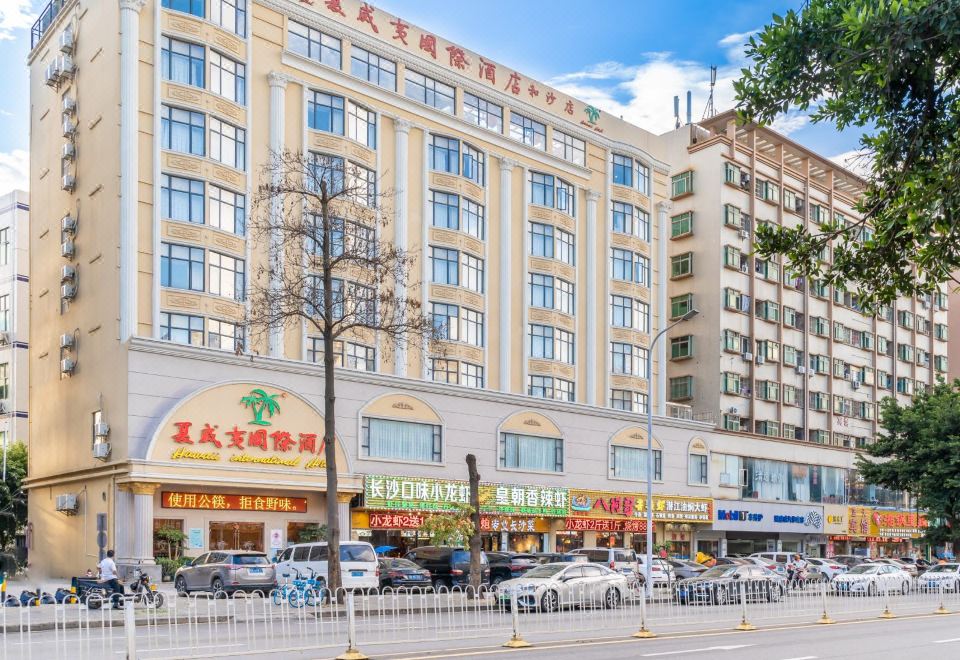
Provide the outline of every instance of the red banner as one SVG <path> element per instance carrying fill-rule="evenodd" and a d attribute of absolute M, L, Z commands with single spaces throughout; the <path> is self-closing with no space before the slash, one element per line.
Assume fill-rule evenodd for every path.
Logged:
<path fill-rule="evenodd" d="M 646 520 L 640 519 L 608 519 L 586 518 L 567 518 L 565 521 L 565 529 L 569 531 L 590 531 L 613 532 L 646 532 Z"/>
<path fill-rule="evenodd" d="M 284 497 L 280 496 L 189 493 L 164 491 L 161 495 L 161 505 L 164 508 L 250 511 L 289 512 L 303 513 L 307 511 L 307 498 Z"/>
<path fill-rule="evenodd" d="M 369 527 L 372 529 L 419 529 L 422 525 L 425 519 L 422 515 L 402 513 L 369 513 Z"/>

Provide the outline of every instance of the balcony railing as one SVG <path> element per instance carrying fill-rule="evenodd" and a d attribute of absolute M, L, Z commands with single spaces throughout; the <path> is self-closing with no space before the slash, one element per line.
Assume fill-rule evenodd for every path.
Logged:
<path fill-rule="evenodd" d="M 59 13 L 70 0 L 51 0 L 40 13 L 31 30 L 31 49 L 35 48 L 37 44 L 41 41 L 46 32 L 53 23 Z"/>

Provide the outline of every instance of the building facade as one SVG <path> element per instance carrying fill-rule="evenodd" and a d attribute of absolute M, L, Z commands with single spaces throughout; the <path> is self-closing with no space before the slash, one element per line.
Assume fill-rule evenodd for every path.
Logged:
<path fill-rule="evenodd" d="M 695 422 L 667 379 L 682 377 L 665 340 L 651 356 L 650 338 L 668 323 L 675 288 L 671 214 L 683 203 L 670 176 L 686 168 L 671 143 L 363 2 L 276 0 L 123 0 L 102 3 L 52 2 L 35 25 L 31 67 L 32 298 L 30 519 L 37 539 L 30 561 L 60 575 L 81 572 L 114 546 L 122 567 L 149 566 L 166 551 L 153 532 L 171 526 L 188 534 L 188 555 L 232 546 L 274 552 L 327 520 L 319 340 L 303 325 L 275 329 L 263 338 L 246 331 L 251 281 L 269 271 L 268 250 L 250 231 L 253 197 L 274 154 L 288 150 L 341 169 L 391 198 L 384 223 L 351 229 L 390 242 L 417 256 L 410 289 L 446 333 L 442 353 L 422 354 L 362 333 L 338 343 L 338 424 L 339 518 L 349 535 L 394 545 L 415 543 L 421 515 L 462 500 L 466 453 L 475 453 L 481 469 L 486 548 L 549 549 L 597 543 L 641 545 L 647 406 L 655 407 L 656 541 L 688 556 L 700 546 L 718 552 L 725 541 L 826 550 L 823 524 L 791 529 L 729 530 L 717 525 L 715 499 L 792 501 L 817 506 L 850 502 L 853 455 L 844 448 L 716 430 L 711 422 Z M 784 491 L 741 483 L 740 474 L 768 474 L 785 470 Z M 704 297 L 698 324 L 726 322 Z"/>
<path fill-rule="evenodd" d="M 29 197 L 25 191 L 13 191 L 0 197 L 0 445 L 5 450 L 11 442 L 28 443 L 29 364 L 28 359 L 29 333 Z"/>

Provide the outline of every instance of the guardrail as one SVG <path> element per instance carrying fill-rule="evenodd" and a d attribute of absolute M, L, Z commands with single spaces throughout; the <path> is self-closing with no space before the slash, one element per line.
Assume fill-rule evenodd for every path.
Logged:
<path fill-rule="evenodd" d="M 285 591 L 248 594 L 205 594 L 171 599 L 159 610 L 125 599 L 122 612 L 112 611 L 104 601 L 0 609 L 0 658 L 102 658 L 121 654 L 132 658 L 201 657 L 329 649 L 354 659 L 385 650 L 423 650 L 452 639 L 486 639 L 517 647 L 544 640 L 646 637 L 675 632 L 737 629 L 745 631 L 763 627 L 960 611 L 960 591 L 930 588 L 922 578 L 903 585 L 880 585 L 862 590 L 836 590 L 836 583 L 810 583 L 802 588 L 787 588 L 786 582 L 746 581 L 715 582 L 695 591 L 679 591 L 676 585 L 659 586 L 649 600 L 636 586 L 620 582 L 555 586 L 515 583 L 507 590 L 385 590 L 379 593 L 311 592 L 292 600 Z"/>

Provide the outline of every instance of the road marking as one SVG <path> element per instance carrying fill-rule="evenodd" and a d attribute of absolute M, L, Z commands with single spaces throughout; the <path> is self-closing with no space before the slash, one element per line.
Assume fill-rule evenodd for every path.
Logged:
<path fill-rule="evenodd" d="M 708 651 L 726 651 L 739 649 L 748 647 L 755 646 L 751 644 L 749 645 L 740 645 L 718 646 L 696 649 L 691 649 L 671 651 L 646 654 L 640 657 L 654 657 L 676 655 L 690 653 L 698 653 Z"/>
<path fill-rule="evenodd" d="M 803 657 L 790 658 L 785 660 L 816 660 L 817 656 L 801 656 Z"/>
<path fill-rule="evenodd" d="M 950 639 L 942 640 L 938 640 L 931 642 L 934 643 L 940 644 L 943 643 L 949 643 L 956 642 L 960 641 L 960 638 L 952 638 Z"/>

